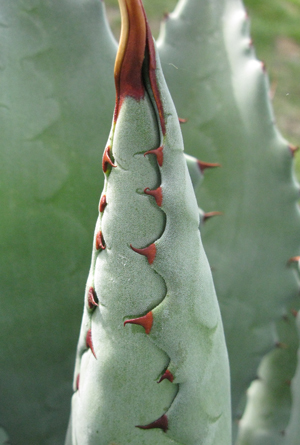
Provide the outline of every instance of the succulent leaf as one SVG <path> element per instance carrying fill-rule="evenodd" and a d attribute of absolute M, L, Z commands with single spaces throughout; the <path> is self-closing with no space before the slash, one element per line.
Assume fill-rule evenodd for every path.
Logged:
<path fill-rule="evenodd" d="M 95 239 L 100 230 L 105 240 L 106 250 L 97 250 L 94 243 L 90 273 L 87 282 L 83 317 L 77 352 L 70 426 L 66 443 L 124 443 L 157 445 L 173 443 L 189 445 L 222 444 L 229 445 L 231 440 L 229 378 L 228 361 L 221 320 L 209 266 L 201 243 L 198 208 L 183 152 L 183 143 L 177 114 L 165 83 L 153 41 L 141 2 L 137 0 L 120 0 L 123 27 L 115 68 L 116 104 L 112 128 L 107 144 L 115 166 L 105 172 L 105 182 L 101 200 L 105 194 L 106 205 L 96 224 Z M 98 306 L 90 310 L 88 294 L 92 286 L 98 298 Z M 95 356 L 87 346 L 86 337 L 91 335 Z M 149 190 L 160 190 L 158 197 L 149 196 Z"/>
<path fill-rule="evenodd" d="M 294 375 L 296 367 L 296 357 L 298 346 L 298 337 L 295 322 L 295 318 L 291 310 L 288 310 L 277 324 L 278 340 L 272 351 L 264 357 L 258 369 L 258 377 L 251 385 L 247 393 L 247 403 L 244 415 L 239 423 L 239 432 L 236 445 L 281 445 L 285 444 L 286 437 L 285 432 L 290 419 L 292 402 L 291 391 L 291 381 Z M 298 302 L 294 301 L 290 308 L 294 308 Z"/>
<path fill-rule="evenodd" d="M 56 0 L 49 2 L 34 0 L 1 1 L 1 80 L 3 85 L 1 103 L 1 194 L 5 211 L 1 215 L 1 330 L 7 334 L 1 340 L 1 422 L 9 432 L 13 443 L 60 443 L 65 429 L 69 381 L 79 306 L 78 292 L 87 268 L 88 239 L 101 181 L 98 175 L 101 160 L 95 162 L 99 145 L 104 145 L 113 105 L 112 70 L 117 47 L 103 16 L 103 3 L 95 0 Z M 293 297 L 298 287 L 291 270 L 286 265 L 288 257 L 299 255 L 299 213 L 296 207 L 298 188 L 291 173 L 292 156 L 297 149 L 282 139 L 273 123 L 264 66 L 256 60 L 248 31 L 248 19 L 239 0 L 209 1 L 181 0 L 175 12 L 168 17 L 159 45 L 164 70 L 180 115 L 187 149 L 198 158 L 222 163 L 223 168 L 207 175 L 197 198 L 204 208 L 223 212 L 198 211 L 201 224 L 210 216 L 222 213 L 222 217 L 201 228 L 220 297 L 231 358 L 234 406 L 234 413 L 264 351 L 270 349 L 278 339 L 272 322 L 280 317 L 288 299 Z M 89 390 L 94 398 L 94 383 L 103 389 L 101 404 L 111 410 L 109 415 L 103 414 L 102 424 L 113 432 L 116 419 L 110 419 L 116 399 L 110 400 L 111 393 L 123 391 L 123 366 L 132 357 L 138 362 L 127 374 L 128 394 L 118 395 L 118 414 L 127 416 L 132 397 L 141 413 L 135 424 L 136 443 L 162 444 L 181 443 L 171 437 L 180 437 L 186 445 L 195 434 L 192 417 L 177 431 L 172 420 L 181 409 L 180 403 L 193 387 L 179 381 L 180 367 L 176 362 L 181 332 L 186 327 L 177 313 L 177 325 L 167 327 L 176 340 L 161 339 L 157 331 L 164 326 L 163 314 L 169 310 L 169 289 L 184 273 L 174 276 L 174 264 L 179 270 L 185 250 L 161 241 L 170 221 L 176 220 L 174 189 L 168 186 L 173 168 L 165 152 L 180 138 L 174 112 L 161 78 L 159 61 L 155 70 L 144 65 L 145 42 L 151 42 L 138 2 L 122 1 L 124 36 L 120 40 L 127 58 L 121 57 L 116 79 L 118 95 L 112 132 L 102 159 L 106 183 L 99 204 L 99 218 L 94 237 L 92 265 L 86 289 L 84 314 L 74 381 L 75 395 Z M 299 435 L 299 366 L 292 385 L 293 397 L 292 415 L 284 436 L 275 435 L 281 445 L 296 445 Z M 272 376 L 290 348 L 278 348 L 264 359 L 261 368 Z M 197 187 L 204 178 L 197 159 L 185 155 L 193 186 Z M 183 212 L 187 203 L 193 201 L 190 184 L 178 191 L 176 211 Z M 290 409 L 289 388 L 277 382 L 271 389 L 280 392 L 282 408 Z M 228 443 L 227 429 L 210 440 L 217 445 Z M 117 324 L 110 312 L 120 300 L 121 306 Z M 128 144 L 133 141 L 132 150 L 125 155 L 123 148 L 124 128 Z M 136 52 L 131 52 L 133 38 L 132 30 L 139 36 Z M 66 443 L 78 443 L 72 437 L 72 416 Z M 4 429 L 0 429 L 0 443 L 10 443 Z M 144 385 L 150 396 L 142 400 L 139 390 Z M 202 273 L 207 275 L 207 262 L 201 255 Z M 121 289 L 110 302 L 110 287 Z M 108 356 L 111 351 L 121 355 L 116 362 Z M 251 388 L 263 388 L 267 382 L 257 381 Z M 104 378 L 101 384 L 97 381 L 98 365 Z M 270 391 L 264 407 L 272 408 Z M 117 200 L 114 190 L 120 190 L 129 183 Z M 171 261 L 161 264 L 169 249 Z M 138 64 L 142 69 L 132 69 L 131 58 Z M 133 271 L 118 276 L 118 268 Z M 129 22 L 130 16 L 138 14 L 141 19 Z M 190 326 L 187 336 L 198 337 Z M 123 232 L 128 243 L 122 252 Z M 185 168 L 181 157 L 176 170 Z M 92 408 L 87 402 L 83 418 Z M 279 421 L 287 425 L 287 412 Z M 120 211 L 129 223 L 119 221 Z M 145 295 L 145 290 L 154 288 L 153 295 Z M 224 353 L 221 333 L 218 344 Z M 265 437 L 272 437 L 273 424 Z M 98 341 L 93 325 L 101 334 Z M 145 350 L 150 360 L 145 364 Z M 213 395 L 206 398 L 213 405 Z M 121 348 L 128 341 L 131 347 Z"/>
<path fill-rule="evenodd" d="M 286 312 L 277 324 L 277 330 L 279 334 L 279 339 L 276 343 L 274 350 L 264 357 L 258 369 L 258 379 L 252 383 L 248 392 L 246 410 L 239 424 L 239 431 L 237 445 L 292 445 L 297 443 L 296 436 L 298 432 L 299 410 L 297 403 L 297 372 L 295 376 L 297 357 L 297 350 L 299 346 L 299 335 L 295 321 L 299 304 L 298 294 Z M 293 257 L 288 261 L 289 267 L 295 267 L 299 276 L 300 257 Z"/>
<path fill-rule="evenodd" d="M 263 65 L 256 58 L 249 32 L 249 19 L 240 0 L 205 1 L 181 0 L 173 13 L 168 15 L 163 25 L 158 44 L 163 70 L 178 113 L 188 119 L 182 128 L 186 150 L 197 158 L 222 163 L 222 168 L 206 178 L 197 194 L 201 207 L 222 212 L 222 218 L 216 218 L 202 229 L 203 242 L 211 265 L 222 314 L 231 367 L 233 417 L 240 417 L 240 404 L 246 389 L 256 375 L 258 365 L 263 355 L 272 349 L 276 339 L 273 322 L 279 319 L 288 301 L 298 293 L 298 284 L 292 271 L 286 266 L 288 258 L 299 254 L 300 218 L 297 203 L 299 195 L 298 186 L 292 172 L 293 161 L 288 142 L 283 139 L 275 125 L 269 97 L 269 84 Z"/>
<path fill-rule="evenodd" d="M 78 326 L 81 310 L 80 283 L 84 282 L 89 264 L 88 235 L 93 228 L 93 217 L 99 194 L 97 174 L 101 166 L 101 159 L 95 163 L 98 143 L 104 144 L 107 137 L 99 129 L 100 125 L 110 125 L 114 96 L 112 76 L 116 47 L 106 22 L 103 3 L 96 0 L 55 0 L 51 1 L 27 0 L 1 1 L 0 49 L 1 111 L 0 189 L 2 210 L 0 219 L 1 253 L 0 279 L 1 283 L 1 334 L 0 422 L 8 432 L 12 443 L 25 445 L 40 444 L 57 444 L 63 442 L 69 413 L 69 399 L 72 393 L 68 376 L 72 373 Z"/>
<path fill-rule="evenodd" d="M 300 435 L 299 415 L 300 409 L 300 347 L 298 345 L 297 360 L 297 366 L 295 374 L 291 383 L 292 397 L 292 408 L 291 413 L 290 420 L 285 432 L 285 438 L 284 445 L 291 445 L 296 444 L 299 439 Z M 297 327 L 299 344 L 300 345 L 300 311 L 298 311 L 296 323 Z"/>

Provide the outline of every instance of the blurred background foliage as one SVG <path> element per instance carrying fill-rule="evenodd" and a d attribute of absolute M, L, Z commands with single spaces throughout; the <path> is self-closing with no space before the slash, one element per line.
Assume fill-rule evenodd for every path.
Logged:
<path fill-rule="evenodd" d="M 251 33 L 258 58 L 265 62 L 270 80 L 271 89 L 270 93 L 272 98 L 277 124 L 280 130 L 289 142 L 297 146 L 300 145 L 300 0 L 243 0 L 251 20 Z M 174 9 L 178 0 L 143 0 L 154 36 L 158 36 L 161 21 L 166 14 Z M 120 27 L 120 18 L 118 6 L 118 0 L 106 0 L 107 12 L 113 31 L 118 38 Z M 300 154 L 296 153 L 296 172 L 300 181 Z"/>

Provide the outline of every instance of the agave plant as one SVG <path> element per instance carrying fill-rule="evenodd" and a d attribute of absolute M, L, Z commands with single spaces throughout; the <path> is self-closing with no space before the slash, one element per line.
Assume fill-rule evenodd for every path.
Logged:
<path fill-rule="evenodd" d="M 264 65 L 257 60 L 249 33 L 249 19 L 240 0 L 181 0 L 163 24 L 156 51 L 139 2 L 122 1 L 124 28 L 116 68 L 117 101 L 111 134 L 105 146 L 114 103 L 113 67 L 117 46 L 107 24 L 103 3 L 97 0 L 1 1 L 2 47 L 2 107 L 1 192 L 6 211 L 1 220 L 2 252 L 1 278 L 2 308 L 1 416 L 1 442 L 8 443 L 7 431 L 13 443 L 59 444 L 63 441 L 71 388 L 70 380 L 81 306 L 80 290 L 88 267 L 89 241 L 104 175 L 105 181 L 93 245 L 92 263 L 86 289 L 84 313 L 76 361 L 72 414 L 67 443 L 140 443 L 199 443 L 226 444 L 230 442 L 228 415 L 229 404 L 226 354 L 210 272 L 196 226 L 199 222 L 220 305 L 230 362 L 234 441 L 239 445 L 296 444 L 299 436 L 299 371 L 296 354 L 299 342 L 291 309 L 299 309 L 299 279 L 290 260 L 300 254 L 300 223 L 298 206 L 298 185 L 292 173 L 294 147 L 281 137 L 275 125 L 269 97 L 269 85 Z M 183 157 L 182 142 L 176 113 L 164 82 L 157 53 L 180 119 L 185 150 L 194 157 Z M 198 215 L 187 168 L 194 187 L 200 182 L 196 197 L 202 209 Z M 246 389 L 254 378 L 245 414 L 237 426 L 244 409 Z M 106 146 L 103 173 L 99 169 L 99 148 Z M 220 164 L 218 168 L 203 174 L 204 166 Z M 182 408 L 190 393 L 194 395 L 186 409 Z M 182 413 L 182 421 L 175 424 L 176 413 Z M 221 216 L 205 221 L 217 210 Z M 201 300 L 200 317 L 195 306 Z M 102 442 L 97 439 L 100 423 Z M 184 350 L 186 362 L 179 363 Z M 213 325 L 217 333 L 209 335 Z"/>
<path fill-rule="evenodd" d="M 235 430 L 244 407 L 245 392 L 252 380 L 256 378 L 258 365 L 265 354 L 283 344 L 276 331 L 275 322 L 280 320 L 291 300 L 298 296 L 299 282 L 292 268 L 288 266 L 288 260 L 299 252 L 299 211 L 298 206 L 299 188 L 292 171 L 294 147 L 284 140 L 276 127 L 269 97 L 270 88 L 263 63 L 257 60 L 249 33 L 249 18 L 240 0 L 201 2 L 191 0 L 179 3 L 177 9 L 166 21 L 158 43 L 167 81 L 179 115 L 188 119 L 183 129 L 185 147 L 188 152 L 203 159 L 221 163 L 223 168 L 206 177 L 196 196 L 204 209 L 220 210 L 224 215 L 212 221 L 202 229 L 202 238 L 213 272 L 214 280 L 221 309 L 230 360 L 231 374 L 233 423 Z M 281 436 L 282 429 L 278 428 L 277 435 Z"/>
<path fill-rule="evenodd" d="M 115 67 L 116 101 L 113 123 L 103 156 L 102 168 L 106 176 L 99 207 L 99 216 L 96 226 L 91 267 L 87 283 L 83 319 L 77 351 L 70 429 L 67 443 L 112 443 L 153 444 L 182 443 L 186 444 L 231 443 L 229 376 L 227 354 L 221 320 L 209 267 L 200 239 L 198 207 L 184 156 L 179 120 L 165 84 L 154 44 L 141 2 L 137 0 L 121 0 L 122 30 Z"/>
<path fill-rule="evenodd" d="M 93 230 L 97 202 L 100 191 L 97 165 L 94 161 L 100 144 L 104 145 L 110 123 L 114 100 L 113 77 L 109 70 L 113 68 L 116 45 L 109 30 L 104 12 L 104 5 L 99 1 L 63 0 L 46 1 L 18 0 L 12 2 L 5 0 L 0 2 L 1 22 L 1 141 L 0 182 L 2 211 L 0 220 L 1 232 L 1 368 L 0 391 L 1 395 L 0 422 L 8 432 L 13 444 L 57 444 L 63 442 L 68 418 L 73 366 L 82 302 L 82 284 L 86 279 L 90 255 L 90 234 Z M 100 123 L 106 128 L 105 132 L 98 131 Z M 104 91 L 98 83 L 99 75 Z"/>

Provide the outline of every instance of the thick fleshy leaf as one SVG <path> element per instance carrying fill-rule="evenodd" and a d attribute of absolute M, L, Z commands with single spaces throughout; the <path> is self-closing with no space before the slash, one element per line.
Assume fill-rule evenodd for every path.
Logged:
<path fill-rule="evenodd" d="M 239 405 L 247 387 L 256 375 L 258 365 L 263 355 L 275 346 L 277 339 L 273 323 L 279 319 L 287 303 L 298 291 L 298 284 L 293 272 L 287 265 L 288 259 L 300 252 L 300 218 L 297 204 L 299 192 L 292 170 L 293 161 L 288 142 L 283 139 L 276 128 L 269 98 L 269 86 L 264 65 L 256 58 L 249 32 L 249 18 L 240 0 L 213 0 L 207 1 L 181 0 L 175 10 L 165 21 L 158 44 L 164 72 L 179 115 L 187 120 L 182 129 L 186 152 L 204 160 L 222 164 L 222 168 L 208 173 L 197 195 L 200 204 L 205 211 L 216 210 L 223 212 L 222 218 L 215 218 L 202 229 L 203 242 L 211 265 L 222 314 L 230 359 L 234 417 L 240 415 Z"/>
<path fill-rule="evenodd" d="M 68 416 L 71 387 L 70 379 L 73 364 L 81 302 L 81 289 L 88 268 L 89 256 L 89 235 L 97 209 L 102 160 L 97 154 L 98 147 L 106 141 L 114 97 L 112 75 L 116 47 L 103 15 L 103 4 L 97 0 L 55 0 L 50 2 L 35 0 L 4 1 L 0 2 L 1 69 L 0 130 L 1 147 L 0 151 L 1 235 L 1 314 L 0 318 L 1 334 L 0 422 L 8 432 L 12 443 L 57 445 L 63 441 Z"/>
<path fill-rule="evenodd" d="M 299 347 L 299 334 L 295 323 L 299 306 L 299 296 L 297 295 L 290 307 L 277 324 L 277 328 L 280 340 L 277 344 L 277 348 L 264 357 L 258 369 L 258 379 L 252 383 L 247 394 L 247 403 L 245 412 L 239 423 L 239 429 L 237 445 L 296 445 L 299 435 L 299 427 L 298 380 L 299 368 L 295 375 L 297 360 L 297 351 Z M 299 276 L 299 257 L 292 257 L 289 262 L 289 266 L 297 269 Z"/>
<path fill-rule="evenodd" d="M 231 421 L 228 360 L 220 315 L 210 270 L 200 239 L 198 206 L 184 156 L 182 138 L 177 115 L 164 80 L 152 37 L 139 0 L 121 0 L 120 4 L 122 13 L 122 28 L 120 44 L 115 66 L 116 104 L 112 129 L 104 153 L 105 184 L 101 200 L 105 194 L 106 205 L 100 214 L 96 225 L 91 267 L 87 283 L 84 310 L 77 352 L 71 419 L 66 444 L 108 444 L 113 443 L 159 445 L 175 444 L 196 445 L 216 444 L 229 445 L 231 441 Z M 94 288 L 99 304 L 92 309 L 89 304 L 89 290 Z M 101 232 L 106 249 L 98 248 L 97 239 Z M 155 192 L 157 197 L 149 195 L 149 190 Z"/>
<path fill-rule="evenodd" d="M 276 349 L 272 351 L 264 357 L 258 369 L 258 377 L 251 385 L 247 393 L 247 403 L 245 412 L 239 423 L 239 432 L 237 440 L 237 445 L 285 445 L 285 431 L 290 420 L 292 403 L 291 390 L 291 381 L 294 375 L 296 367 L 296 357 L 298 346 L 298 337 L 295 322 L 295 317 L 290 309 L 277 324 L 277 329 L 280 341 L 278 341 Z M 290 308 L 295 309 L 295 304 L 300 304 L 296 299 Z M 298 443 L 292 441 L 291 445 Z"/>

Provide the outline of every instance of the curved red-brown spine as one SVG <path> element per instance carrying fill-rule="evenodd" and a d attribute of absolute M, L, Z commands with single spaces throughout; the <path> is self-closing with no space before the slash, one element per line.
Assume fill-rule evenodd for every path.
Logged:
<path fill-rule="evenodd" d="M 205 213 L 204 212 L 203 221 L 204 222 L 211 218 L 211 217 L 223 215 L 223 213 L 218 211 L 214 211 Z"/>
<path fill-rule="evenodd" d="M 161 207 L 162 203 L 163 196 L 162 195 L 162 191 L 161 187 L 156 188 L 158 189 L 152 190 L 148 188 L 145 188 L 144 191 L 145 194 L 150 195 L 154 197 L 158 206 Z"/>
<path fill-rule="evenodd" d="M 95 289 L 92 287 L 90 287 L 88 293 L 88 305 L 91 310 L 97 306 L 98 306 L 98 298 L 96 294 Z"/>
<path fill-rule="evenodd" d="M 124 322 L 124 326 L 129 323 L 130 324 L 134 324 L 142 326 L 145 330 L 145 333 L 148 335 L 150 333 L 153 323 L 153 315 L 152 311 L 150 311 L 144 316 L 137 318 L 133 319 L 129 319 Z"/>
<path fill-rule="evenodd" d="M 104 250 L 106 247 L 103 236 L 101 229 L 96 235 L 96 239 L 95 244 L 96 250 Z"/>
<path fill-rule="evenodd" d="M 188 120 L 189 119 L 182 118 L 178 118 L 180 124 L 183 124 L 187 122 Z"/>
<path fill-rule="evenodd" d="M 106 195 L 102 195 L 99 205 L 99 211 L 101 214 L 104 210 L 107 204 L 106 197 Z"/>
<path fill-rule="evenodd" d="M 156 247 L 154 243 L 153 243 L 147 247 L 143 248 L 135 248 L 130 244 L 131 249 L 138 254 L 146 256 L 147 260 L 148 260 L 149 264 L 152 264 L 155 258 L 156 254 Z"/>
<path fill-rule="evenodd" d="M 174 379 L 174 377 L 172 373 L 167 369 L 163 375 L 161 377 L 157 383 L 159 383 L 166 379 L 170 381 L 172 383 Z"/>
<path fill-rule="evenodd" d="M 161 146 L 156 149 L 150 150 L 144 153 L 144 157 L 145 156 L 149 154 L 154 154 L 156 156 L 157 160 L 158 163 L 161 168 L 163 164 L 163 146 Z"/>
<path fill-rule="evenodd" d="M 147 425 L 138 425 L 135 427 L 146 430 L 148 429 L 159 428 L 163 430 L 165 432 L 167 432 L 168 428 L 168 419 L 166 414 L 163 415 L 163 416 L 151 423 Z"/>
<path fill-rule="evenodd" d="M 222 165 L 218 163 L 211 163 L 205 162 L 198 160 L 198 165 L 202 173 L 203 173 L 205 169 L 210 168 L 214 168 L 219 167 Z"/>
<path fill-rule="evenodd" d="M 89 329 L 86 336 L 86 347 L 90 349 L 95 358 L 97 358 L 94 350 L 92 340 L 92 336 L 91 329 Z"/>
<path fill-rule="evenodd" d="M 113 166 L 111 167 L 116 167 L 115 163 L 114 165 L 111 159 L 110 154 L 111 147 L 109 146 L 107 146 L 104 151 L 104 152 L 102 160 L 102 168 L 104 173 L 106 173 L 107 169 L 108 169 L 108 165 Z"/>

